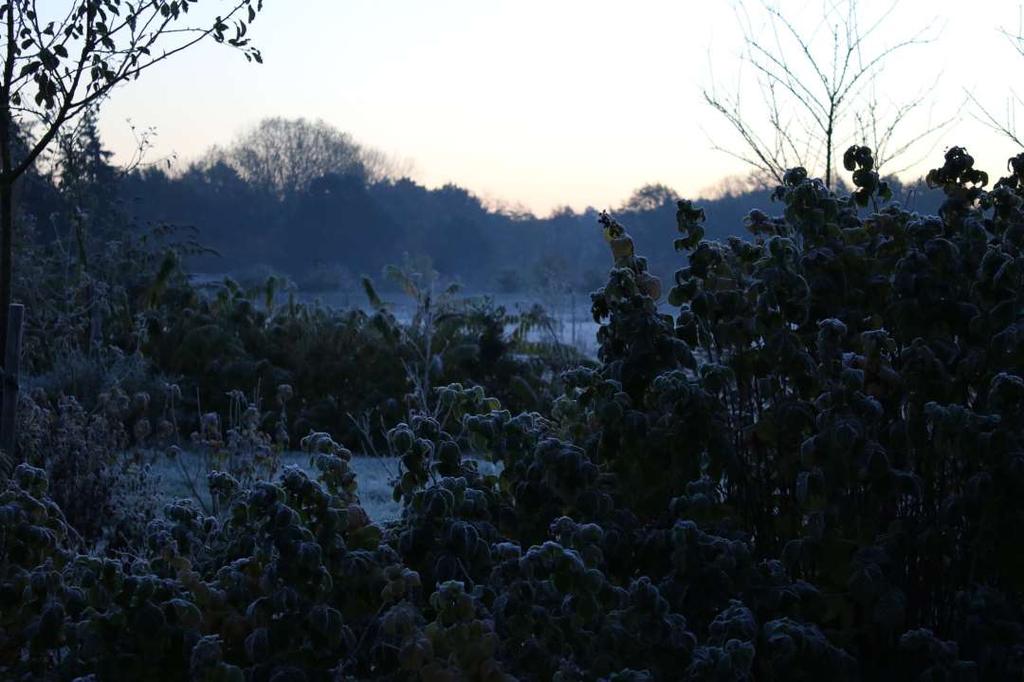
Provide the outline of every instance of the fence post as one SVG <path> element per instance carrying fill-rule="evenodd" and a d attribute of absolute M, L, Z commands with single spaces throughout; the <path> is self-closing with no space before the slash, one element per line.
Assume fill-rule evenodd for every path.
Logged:
<path fill-rule="evenodd" d="M 12 464 L 15 460 L 16 432 L 16 419 L 18 403 L 20 362 L 24 309 L 23 304 L 11 304 L 9 310 L 7 337 L 4 355 L 2 398 L 0 405 L 0 448 Z"/>

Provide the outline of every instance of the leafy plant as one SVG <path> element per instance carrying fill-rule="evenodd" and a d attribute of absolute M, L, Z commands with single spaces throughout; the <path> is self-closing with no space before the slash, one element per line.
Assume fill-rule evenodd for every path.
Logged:
<path fill-rule="evenodd" d="M 677 203 L 678 250 L 688 256 L 667 294 L 675 315 L 659 312 L 660 287 L 623 225 L 607 214 L 599 218 L 614 262 L 606 285 L 592 296 L 602 362 L 565 371 L 552 409 L 514 414 L 478 385 L 436 385 L 387 431 L 388 447 L 401 458 L 394 496 L 404 504 L 400 520 L 375 526 L 362 508 L 349 450 L 322 430 L 300 439 L 317 479 L 290 467 L 266 481 L 216 471 L 208 480 L 219 513 L 209 516 L 190 500 L 170 503 L 130 551 L 84 554 L 50 492 L 47 472 L 22 463 L 0 498 L 0 673 L 13 678 L 141 677 L 155 670 L 172 679 L 700 680 L 1015 679 L 1024 671 L 1023 555 L 1011 539 L 1022 521 L 1024 392 L 1019 322 L 1024 236 L 1024 156 L 990 189 L 965 151 L 954 147 L 931 177 L 949 196 L 940 217 L 920 216 L 884 199 L 867 151 L 852 149 L 856 195 L 840 197 L 801 169 L 789 170 L 776 193 L 782 215 L 754 212 L 745 221 L 752 240 L 706 241 L 703 211 L 683 199 Z M 261 319 L 234 291 L 217 302 L 244 320 Z M 249 404 L 238 403 L 241 427 L 257 424 Z"/>

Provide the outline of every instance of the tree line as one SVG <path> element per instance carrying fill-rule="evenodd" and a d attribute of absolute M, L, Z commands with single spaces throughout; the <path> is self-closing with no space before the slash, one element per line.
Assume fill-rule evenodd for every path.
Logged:
<path fill-rule="evenodd" d="M 208 274 L 278 272 L 307 290 L 354 287 L 361 275 L 378 276 L 384 266 L 411 258 L 426 262 L 444 277 L 480 291 L 521 292 L 554 287 L 585 293 L 596 287 L 608 257 L 592 238 L 598 208 L 561 208 L 544 217 L 489 207 L 468 189 L 452 184 L 430 189 L 404 175 L 396 163 L 322 121 L 266 119 L 228 146 L 217 147 L 179 171 L 161 165 L 141 166 L 124 174 L 113 167 L 91 114 L 44 169 L 34 171 L 21 190 L 19 206 L 37 239 L 74 244 L 82 229 L 88 229 L 97 249 L 124 230 L 144 231 L 156 226 L 171 225 L 196 229 L 198 242 L 205 248 L 192 257 L 189 268 Z M 678 194 L 666 185 L 646 185 L 613 209 L 631 224 L 637 244 L 659 244 L 669 237 Z M 751 208 L 769 203 L 770 190 L 749 182 L 739 187 L 724 185 L 719 197 L 704 201 L 716 219 L 707 232 L 717 239 L 739 232 Z M 933 210 L 937 199 L 923 187 L 897 185 L 897 195 L 921 210 Z M 673 269 L 672 255 L 654 251 L 650 270 L 666 277 Z"/>

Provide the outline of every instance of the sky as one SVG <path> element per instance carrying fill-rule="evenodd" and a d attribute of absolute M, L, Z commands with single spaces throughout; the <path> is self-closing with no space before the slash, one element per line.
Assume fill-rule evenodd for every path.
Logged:
<path fill-rule="evenodd" d="M 136 145 L 132 128 L 155 130 L 147 162 L 173 157 L 180 168 L 215 144 L 225 145 L 266 116 L 321 119 L 401 161 L 414 179 L 431 187 L 456 182 L 495 206 L 529 210 L 541 216 L 559 207 L 614 207 L 645 183 L 664 183 L 687 197 L 712 194 L 723 178 L 744 174 L 750 169 L 727 152 L 745 152 L 742 141 L 702 99 L 703 89 L 741 93 L 751 120 L 760 125 L 759 89 L 742 57 L 742 33 L 734 2 L 719 0 L 268 0 L 249 33 L 265 58 L 263 65 L 249 64 L 238 52 L 211 42 L 184 52 L 114 92 L 101 111 L 101 134 L 118 159 L 128 159 Z M 905 157 L 912 176 L 941 163 L 942 150 L 953 144 L 969 147 L 981 167 L 998 176 L 1015 147 L 980 123 L 966 93 L 1002 116 L 1013 85 L 1010 75 L 1024 73 L 1024 62 L 998 30 L 1018 28 L 1021 9 L 1018 0 L 902 0 L 864 49 L 869 55 L 925 29 L 930 42 L 897 51 L 873 86 L 879 101 L 889 109 L 919 95 L 925 99 L 896 133 L 899 140 L 933 128 L 936 121 L 954 120 Z M 805 35 L 821 36 L 820 11 L 827 0 L 780 0 L 777 4 Z M 751 18 L 760 45 L 773 45 L 757 0 L 750 0 Z M 893 3 L 862 0 L 862 27 Z M 212 9 L 227 5 L 225 0 L 201 0 Z M 799 113 L 784 104 L 785 116 Z"/>

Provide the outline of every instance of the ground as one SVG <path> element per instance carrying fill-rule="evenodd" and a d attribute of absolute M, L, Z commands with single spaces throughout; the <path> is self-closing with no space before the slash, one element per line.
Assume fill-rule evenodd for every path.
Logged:
<path fill-rule="evenodd" d="M 400 515 L 400 505 L 392 500 L 392 487 L 389 481 L 397 471 L 398 463 L 396 458 L 357 456 L 352 458 L 351 464 L 356 473 L 361 504 L 374 522 L 380 523 L 395 519 Z M 192 496 L 185 471 L 192 472 L 193 480 L 202 480 L 198 477 L 200 462 L 198 456 L 193 453 L 183 453 L 181 464 L 163 455 L 156 456 L 153 467 L 160 480 L 160 489 L 165 495 L 167 500 Z M 288 452 L 281 456 L 281 466 L 298 466 L 315 478 L 314 473 L 309 463 L 309 455 L 301 452 Z M 205 494 L 205 486 L 199 486 L 201 493 Z"/>
<path fill-rule="evenodd" d="M 357 475 L 358 493 L 363 508 L 375 523 L 382 523 L 397 519 L 401 513 L 401 506 L 392 499 L 393 485 L 389 482 L 396 478 L 399 465 L 397 458 L 386 457 L 354 456 L 350 463 Z M 186 497 L 194 497 L 188 482 L 189 474 L 193 480 L 202 483 L 205 474 L 202 470 L 202 463 L 198 455 L 186 452 L 180 455 L 181 461 L 173 460 L 162 454 L 154 455 L 153 469 L 159 480 L 159 489 L 165 498 L 160 502 Z M 310 464 L 308 454 L 301 452 L 286 452 L 281 457 L 281 468 L 288 466 L 298 466 L 315 479 L 315 473 Z M 494 464 L 486 461 L 478 461 L 482 471 L 497 470 Z M 196 485 L 200 495 L 206 496 L 205 485 Z"/>

